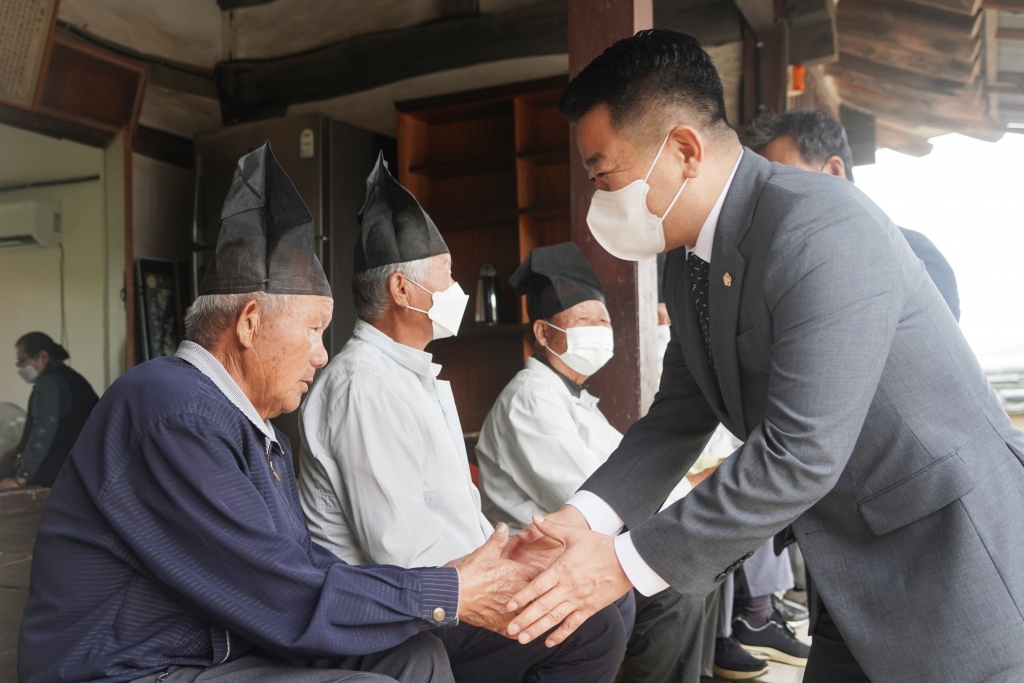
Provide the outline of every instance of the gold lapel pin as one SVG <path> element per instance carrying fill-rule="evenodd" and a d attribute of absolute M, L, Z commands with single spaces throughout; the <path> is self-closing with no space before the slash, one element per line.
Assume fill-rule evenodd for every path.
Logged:
<path fill-rule="evenodd" d="M 732 283 L 732 277 L 729 272 L 725 272 L 723 276 L 723 282 L 726 287 L 731 287 Z"/>

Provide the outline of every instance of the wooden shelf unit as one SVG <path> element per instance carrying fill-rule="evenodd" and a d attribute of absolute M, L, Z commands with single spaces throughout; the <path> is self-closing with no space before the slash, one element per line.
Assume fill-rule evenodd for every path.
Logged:
<path fill-rule="evenodd" d="M 438 226 L 453 256 L 453 276 L 471 297 L 458 337 L 434 342 L 427 348 L 444 368 L 440 377 L 451 381 L 464 432 L 477 432 L 499 393 L 521 368 L 532 341 L 524 304 L 509 285 L 507 280 L 532 248 L 570 240 L 569 126 L 557 109 L 558 96 L 568 80 L 562 77 L 398 103 L 398 178 L 417 198 Z M 494 263 L 502 289 L 502 320 L 497 326 L 478 326 L 473 322 L 478 269 L 483 262 Z"/>

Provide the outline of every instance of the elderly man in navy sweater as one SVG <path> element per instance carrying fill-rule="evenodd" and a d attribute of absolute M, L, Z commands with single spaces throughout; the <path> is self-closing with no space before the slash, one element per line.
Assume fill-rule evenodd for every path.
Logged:
<path fill-rule="evenodd" d="M 152 360 L 130 371 L 107 391 L 86 425 L 59 478 L 41 519 L 19 649 L 19 676 L 24 683 L 88 681 L 326 683 L 334 681 L 436 683 L 452 681 L 448 655 L 430 629 L 485 627 L 501 632 L 509 618 L 503 605 L 538 570 L 498 558 L 508 530 L 499 528 L 486 544 L 454 566 L 410 569 L 386 566 L 350 566 L 311 541 L 300 509 L 288 440 L 269 423 L 269 418 L 294 410 L 327 356 L 320 338 L 332 315 L 331 291 L 313 251 L 312 217 L 267 145 L 241 158 L 224 208 L 217 252 L 186 320 L 187 338 L 174 357 Z M 608 646 L 601 633 L 548 657 L 569 669 L 585 666 L 588 651 Z M 451 658 L 488 656 L 488 652 L 453 652 Z"/>

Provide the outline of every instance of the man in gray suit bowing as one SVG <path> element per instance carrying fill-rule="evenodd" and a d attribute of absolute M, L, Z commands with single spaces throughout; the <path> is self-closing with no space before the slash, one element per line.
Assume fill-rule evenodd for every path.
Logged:
<path fill-rule="evenodd" d="M 819 612 L 805 682 L 871 681 L 876 683 L 1014 681 L 1024 678 L 1024 436 L 1011 426 L 941 295 L 893 222 L 852 184 L 828 175 L 783 167 L 742 148 L 725 118 L 722 85 L 709 57 L 692 37 L 655 29 L 616 43 L 575 77 L 561 97 L 561 110 L 576 125 L 577 145 L 597 188 L 587 220 L 594 236 L 611 254 L 636 261 L 666 250 L 665 301 L 674 324 L 659 392 L 648 414 L 629 429 L 620 446 L 563 508 L 522 531 L 505 552 L 550 565 L 507 605 L 520 613 L 507 630 L 527 642 L 561 623 L 545 640 L 556 644 L 593 613 L 634 587 L 646 595 L 667 588 L 705 595 L 767 540 L 791 524 L 820 594 Z M 658 514 L 659 504 L 686 472 L 720 422 L 745 443 L 690 495 Z"/>

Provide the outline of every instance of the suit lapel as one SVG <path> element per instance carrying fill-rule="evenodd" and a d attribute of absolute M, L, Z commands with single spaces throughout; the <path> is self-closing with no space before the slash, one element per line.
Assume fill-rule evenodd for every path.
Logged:
<path fill-rule="evenodd" d="M 681 320 L 676 323 L 676 317 L 672 317 L 676 332 L 679 336 L 685 362 L 687 366 L 708 402 L 720 419 L 725 416 L 722 406 L 721 392 L 709 365 L 698 318 L 691 294 L 688 286 L 685 247 L 670 252 L 665 269 L 666 277 L 670 274 L 674 281 L 669 288 L 670 283 L 666 282 L 666 293 L 673 291 L 675 300 L 671 302 L 670 314 L 675 314 L 678 310 L 682 312 Z"/>
<path fill-rule="evenodd" d="M 742 406 L 742 394 L 735 343 L 738 332 L 738 321 L 746 262 L 738 248 L 750 227 L 754 210 L 761 191 L 771 172 L 771 165 L 763 158 L 746 147 L 722 207 L 713 242 L 709 278 L 709 309 L 711 345 L 717 373 L 717 384 L 724 406 L 735 429 L 733 433 L 746 440 L 747 435 Z"/>
<path fill-rule="evenodd" d="M 735 342 L 743 277 L 746 262 L 729 237 L 716 231 L 713 248 L 709 279 L 709 306 L 711 343 L 722 400 L 734 426 L 742 432 L 742 438 L 746 439 L 746 430 L 743 418 L 741 390 Z"/>

